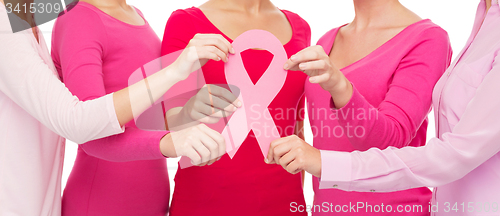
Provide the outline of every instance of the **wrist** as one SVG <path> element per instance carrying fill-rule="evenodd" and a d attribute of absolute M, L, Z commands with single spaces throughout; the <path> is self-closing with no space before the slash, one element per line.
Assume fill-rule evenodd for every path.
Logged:
<path fill-rule="evenodd" d="M 163 137 L 160 141 L 160 150 L 164 157 L 173 158 L 177 157 L 173 143 L 172 137 L 171 133 L 169 133 Z"/>
<path fill-rule="evenodd" d="M 338 82 L 329 92 L 331 95 L 335 105 L 338 110 L 348 104 L 352 97 L 353 93 L 353 88 L 352 84 L 347 78 L 343 77 L 342 81 Z"/>
<path fill-rule="evenodd" d="M 183 76 L 184 73 L 177 67 L 174 65 L 177 63 L 174 63 L 169 66 L 163 69 L 163 72 L 166 78 L 166 82 L 171 83 L 169 82 L 174 82 L 176 83 L 184 80 L 187 79 L 187 76 Z"/>

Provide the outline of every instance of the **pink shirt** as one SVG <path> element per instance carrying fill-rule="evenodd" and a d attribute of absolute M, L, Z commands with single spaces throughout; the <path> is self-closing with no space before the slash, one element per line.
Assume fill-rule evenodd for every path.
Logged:
<path fill-rule="evenodd" d="M 491 8 L 486 15 L 484 0 L 480 4 L 472 34 L 465 48 L 437 84 L 434 91 L 433 100 L 437 122 L 438 137 L 431 140 L 424 147 L 390 148 L 383 150 L 374 148 L 364 152 L 349 153 L 329 151 L 322 151 L 322 172 L 320 188 L 325 189 L 333 187 L 348 191 L 364 191 L 387 192 L 425 186 L 435 187 L 433 202 L 434 215 L 499 215 L 500 193 L 500 99 L 500 9 L 497 1 L 493 0 Z"/>
<path fill-rule="evenodd" d="M 63 215 L 75 216 L 82 215 L 90 215 L 94 216 L 103 215 L 159 215 L 164 216 L 168 210 L 169 196 L 169 182 L 165 157 L 161 153 L 159 147 L 160 140 L 166 135 L 167 131 L 144 131 L 137 128 L 134 122 L 126 124 L 126 133 L 86 143 L 80 146 L 75 164 L 67 183 L 63 198 Z M 141 26 L 136 26 L 124 23 L 110 16 L 90 4 L 80 1 L 70 12 L 57 19 L 53 32 L 52 54 L 56 67 L 69 89 L 82 100 L 89 100 L 127 87 L 130 76 L 138 69 L 149 62 L 160 57 L 161 49 L 161 42 L 148 23 Z"/>
<path fill-rule="evenodd" d="M 41 32 L 38 32 L 39 38 L 39 44 L 33 34 L 31 28 L 14 34 L 13 35 L 4 4 L 0 3 L 0 215 L 5 216 L 11 215 L 32 216 L 61 216 L 61 179 L 63 163 L 65 137 L 78 143 L 82 143 L 95 139 L 123 132 L 115 113 L 112 93 L 91 101 L 82 102 L 69 91 L 59 79 Z M 29 25 L 13 14 L 13 22 Z"/>
<path fill-rule="evenodd" d="M 347 152 L 358 150 L 367 150 L 374 147 L 381 149 L 389 147 L 421 146 L 425 144 L 427 127 L 428 122 L 427 117 L 431 108 L 433 87 L 449 65 L 451 58 L 451 49 L 447 32 L 429 20 L 422 20 L 407 27 L 397 35 L 364 58 L 340 70 L 354 84 L 354 93 L 350 102 L 340 110 L 330 110 L 331 95 L 322 89 L 319 84 L 312 84 L 306 80 L 306 95 L 308 103 L 308 112 L 314 138 L 314 146 L 319 149 Z M 400 204 L 428 206 L 431 196 L 431 191 L 427 188 L 417 188 L 409 190 L 389 193 L 379 193 L 347 192 L 333 188 L 318 190 L 319 183 L 318 178 L 314 178 L 313 184 L 315 192 L 314 205 L 348 205 L 352 203 L 362 202 L 366 205 L 392 205 L 396 206 Z M 317 43 L 325 48 L 326 53 L 330 53 L 338 32 L 340 28 L 336 28 L 325 34 Z M 357 211 L 340 212 L 335 214 L 344 215 L 372 215 L 373 213 L 364 209 L 357 209 Z M 313 215 L 327 215 L 332 214 L 316 210 Z M 411 215 L 430 215 L 427 211 Z"/>

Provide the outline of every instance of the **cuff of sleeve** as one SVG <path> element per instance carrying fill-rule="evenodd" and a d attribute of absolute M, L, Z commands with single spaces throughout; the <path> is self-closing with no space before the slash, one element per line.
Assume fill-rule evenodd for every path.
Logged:
<path fill-rule="evenodd" d="M 337 109 L 334 102 L 332 97 L 330 97 L 330 108 L 333 110 L 347 110 L 350 108 L 358 107 L 354 105 L 360 104 L 364 101 L 364 97 L 361 95 L 357 89 L 354 84 L 352 84 L 353 88 L 353 93 L 351 98 L 347 104 L 343 107 L 339 109 Z"/>
<path fill-rule="evenodd" d="M 163 155 L 160 148 L 160 144 L 163 137 L 164 137 L 171 132 L 168 131 L 155 131 L 152 134 L 151 138 L 150 138 L 148 143 L 151 149 L 152 157 L 155 158 L 160 159 L 167 158 L 167 157 Z"/>
<path fill-rule="evenodd" d="M 321 177 L 319 180 L 319 189 L 330 189 L 335 188 L 344 190 L 348 192 L 350 187 L 351 181 L 351 175 L 352 167 L 351 156 L 349 152 L 345 152 L 329 151 L 321 150 Z"/>
<path fill-rule="evenodd" d="M 121 127 L 116 114 L 115 105 L 114 107 L 113 93 L 112 93 L 105 96 L 106 98 L 107 109 L 109 118 L 109 122 L 112 127 L 112 132 L 115 134 L 119 134 L 124 132 L 125 131 L 125 127 Z"/>

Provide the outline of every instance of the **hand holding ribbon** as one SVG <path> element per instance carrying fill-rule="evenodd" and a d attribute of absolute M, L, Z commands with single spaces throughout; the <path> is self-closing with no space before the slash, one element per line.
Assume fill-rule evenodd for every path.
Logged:
<path fill-rule="evenodd" d="M 235 54 L 231 56 L 225 66 L 225 73 L 227 82 L 232 92 L 240 91 L 238 99 L 243 105 L 232 115 L 222 133 L 226 143 L 226 151 L 231 159 L 233 158 L 251 130 L 258 134 L 256 137 L 264 157 L 266 157 L 271 142 L 281 137 L 273 120 L 264 116 L 271 116 L 267 107 L 272 102 L 283 86 L 287 76 L 287 72 L 282 68 L 287 59 L 287 55 L 281 42 L 272 34 L 266 31 L 260 30 L 251 30 L 244 33 L 234 40 L 232 46 L 234 48 Z M 267 50 L 274 55 L 273 59 L 265 73 L 261 77 L 256 84 L 253 83 L 245 69 L 241 55 L 242 52 L 253 48 L 259 48 Z M 188 160 L 183 158 L 179 163 L 182 169 L 193 165 Z M 253 112 L 246 112 L 251 109 L 252 107 Z"/>

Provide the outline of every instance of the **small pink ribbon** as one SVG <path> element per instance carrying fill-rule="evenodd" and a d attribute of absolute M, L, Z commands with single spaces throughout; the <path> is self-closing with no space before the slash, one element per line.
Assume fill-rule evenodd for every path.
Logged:
<path fill-rule="evenodd" d="M 232 159 L 252 129 L 261 149 L 263 156 L 267 156 L 271 141 L 281 138 L 280 134 L 269 111 L 268 106 L 274 99 L 281 90 L 286 80 L 287 73 L 283 68 L 287 60 L 287 54 L 281 42 L 272 33 L 262 30 L 251 30 L 242 34 L 233 41 L 232 45 L 236 54 L 230 57 L 228 62 L 225 65 L 225 74 L 227 82 L 233 92 L 240 91 L 239 100 L 243 102 L 243 107 L 239 108 L 231 117 L 222 133 L 226 142 L 226 151 Z M 243 64 L 241 53 L 251 48 L 259 48 L 267 50 L 274 55 L 273 59 L 268 68 L 255 85 L 253 84 Z M 179 163 L 181 168 L 186 168 L 192 166 L 188 157 L 182 157 Z"/>

